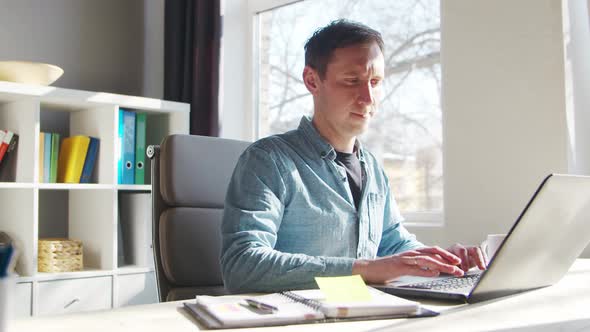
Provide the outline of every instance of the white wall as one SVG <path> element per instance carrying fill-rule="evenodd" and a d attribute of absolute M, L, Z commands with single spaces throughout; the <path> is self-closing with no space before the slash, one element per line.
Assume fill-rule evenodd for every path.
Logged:
<path fill-rule="evenodd" d="M 569 142 L 569 163 L 571 172 L 579 174 L 590 174 L 590 132 L 588 124 L 590 123 L 590 96 L 588 92 L 590 88 L 590 44 L 590 26 L 588 6 L 587 1 L 570 0 L 564 2 L 564 24 L 565 68 L 568 124 L 569 128 L 568 136 Z"/>
<path fill-rule="evenodd" d="M 489 233 L 506 233 L 544 177 L 551 172 L 566 173 L 568 169 L 567 160 L 567 135 L 565 105 L 561 1 L 557 0 L 470 0 L 444 0 L 442 8 L 442 59 L 445 178 L 445 200 L 446 228 L 436 237 L 432 231 L 429 237 L 448 245 L 453 242 L 478 243 Z"/>
<path fill-rule="evenodd" d="M 143 22 L 144 47 L 143 54 L 143 80 L 142 89 L 140 95 L 161 99 L 164 94 L 164 34 L 165 0 L 143 0 L 144 17 Z"/>
<path fill-rule="evenodd" d="M 222 9 L 223 23 L 221 71 L 220 100 L 220 136 L 226 138 L 249 140 L 253 139 L 252 117 L 251 110 L 253 86 L 250 67 L 252 63 L 251 52 L 251 19 L 247 0 L 222 0 L 223 4 Z"/>
<path fill-rule="evenodd" d="M 163 94 L 163 30 L 164 0 L 32 0 L 0 0 L 0 60 L 25 60 L 51 63 L 62 67 L 66 73 L 52 85 L 60 87 L 111 92 L 161 98 Z"/>
<path fill-rule="evenodd" d="M 565 63 L 566 105 L 568 125 L 568 161 L 570 173 L 590 175 L 590 93 L 590 61 L 590 19 L 588 2 L 577 0 L 564 1 L 564 53 Z M 584 257 L 590 257 L 590 246 L 584 252 Z"/>

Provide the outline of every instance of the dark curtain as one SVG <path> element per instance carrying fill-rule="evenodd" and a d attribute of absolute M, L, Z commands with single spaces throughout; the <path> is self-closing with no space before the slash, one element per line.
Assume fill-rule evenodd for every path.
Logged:
<path fill-rule="evenodd" d="M 218 107 L 221 27 L 220 0 L 170 0 L 165 2 L 165 6 L 164 99 L 168 100 L 191 103 L 190 124 L 190 135 L 218 136 L 219 130 Z"/>

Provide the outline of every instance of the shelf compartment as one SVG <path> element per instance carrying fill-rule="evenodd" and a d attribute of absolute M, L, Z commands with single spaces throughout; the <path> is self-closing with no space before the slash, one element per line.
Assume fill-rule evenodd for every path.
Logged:
<path fill-rule="evenodd" d="M 155 273 L 150 272 L 148 273 L 143 273 L 119 275 L 117 277 L 117 295 L 118 293 L 116 307 L 158 302 L 157 286 L 156 284 Z"/>
<path fill-rule="evenodd" d="M 189 128 L 189 123 L 186 121 L 188 112 L 183 112 L 181 111 L 169 113 L 150 111 L 142 109 L 126 108 L 122 109 L 136 113 L 146 113 L 146 150 L 149 145 L 159 145 L 166 136 L 173 134 L 184 134 L 188 132 Z M 145 168 L 144 185 L 151 185 L 151 164 L 149 158 L 145 155 L 146 151 L 143 151 L 145 162 Z"/>
<path fill-rule="evenodd" d="M 131 192 L 121 191 L 118 194 L 118 226 L 117 230 L 118 244 L 117 267 L 132 266 L 154 268 L 152 247 L 151 198 L 150 193 Z"/>
<path fill-rule="evenodd" d="M 71 189 L 67 190 L 39 190 L 39 229 L 38 238 L 60 237 L 81 240 L 83 245 L 83 260 L 85 269 L 112 270 L 115 266 L 115 243 L 113 239 L 115 232 L 115 191 L 111 189 L 83 190 Z"/>
<path fill-rule="evenodd" d="M 36 261 L 37 255 L 36 248 L 37 230 L 35 222 L 37 216 L 34 207 L 36 196 L 35 190 L 23 188 L 21 189 L 0 189 L 0 231 L 6 232 L 13 240 L 18 250 L 16 269 L 17 274 L 21 276 L 31 276 L 35 274 L 36 270 Z"/>
<path fill-rule="evenodd" d="M 97 158 L 96 162 L 90 182 L 100 184 L 114 184 L 115 176 L 115 163 L 116 161 L 114 156 L 115 142 L 116 113 L 117 107 L 113 106 L 107 106 L 95 108 L 61 109 L 54 105 L 48 104 L 42 102 L 40 110 L 40 132 L 60 133 L 60 146 L 64 138 L 79 135 L 95 137 L 100 140 Z M 39 161 L 38 167 L 41 167 L 43 161 Z"/>
<path fill-rule="evenodd" d="M 33 182 L 35 173 L 35 162 L 37 158 L 35 154 L 35 144 L 38 139 L 38 135 L 36 129 L 39 113 L 39 102 L 34 100 L 23 100 L 0 104 L 0 129 L 5 130 L 9 130 L 18 135 L 18 142 L 15 149 L 11 153 L 15 154 L 11 157 L 10 164 L 6 164 L 2 167 L 10 166 L 1 172 L 3 173 L 0 177 L 0 181 L 5 182 Z"/>

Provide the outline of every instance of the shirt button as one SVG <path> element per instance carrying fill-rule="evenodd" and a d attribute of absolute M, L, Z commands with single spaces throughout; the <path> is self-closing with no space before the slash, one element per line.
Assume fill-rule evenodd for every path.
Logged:
<path fill-rule="evenodd" d="M 327 152 L 322 152 L 321 155 L 322 158 L 325 158 L 327 156 Z"/>

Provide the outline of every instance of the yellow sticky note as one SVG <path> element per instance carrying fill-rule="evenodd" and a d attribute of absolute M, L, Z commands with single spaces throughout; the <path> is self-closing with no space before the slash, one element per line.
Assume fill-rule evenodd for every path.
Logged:
<path fill-rule="evenodd" d="M 360 275 L 354 275 L 352 276 L 330 277 L 315 277 L 315 281 L 326 298 L 326 302 L 362 302 L 371 300 L 371 296 L 367 287 Z"/>

